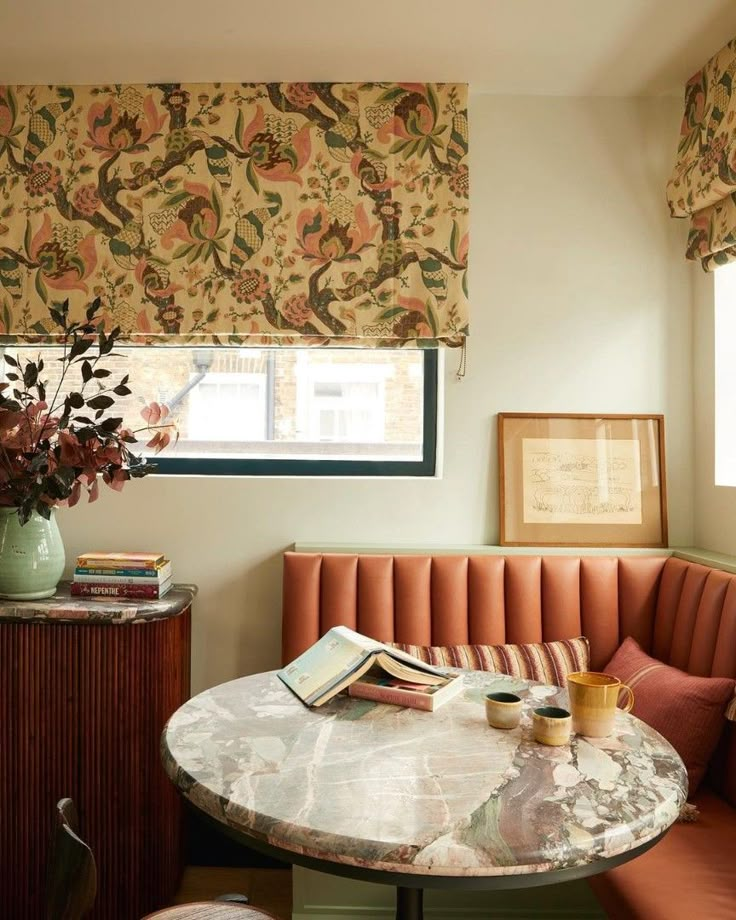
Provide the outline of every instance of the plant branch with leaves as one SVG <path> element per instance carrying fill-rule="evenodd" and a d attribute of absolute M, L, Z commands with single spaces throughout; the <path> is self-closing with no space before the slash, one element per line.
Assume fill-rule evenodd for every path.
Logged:
<path fill-rule="evenodd" d="M 127 373 L 116 383 L 109 382 L 113 372 L 103 366 L 105 357 L 111 357 L 121 329 L 104 332 L 100 316 L 101 305 L 98 298 L 87 308 L 84 322 L 70 322 L 68 301 L 51 306 L 49 313 L 63 343 L 60 376 L 49 402 L 50 384 L 43 378 L 45 364 L 42 358 L 24 361 L 5 353 L 6 382 L 0 383 L 0 506 L 17 508 L 21 524 L 27 523 L 34 511 L 48 519 L 54 507 L 63 504 L 74 506 L 85 491 L 90 502 L 98 497 L 100 479 L 115 491 L 121 491 L 128 479 L 142 478 L 156 469 L 155 464 L 132 452 L 130 445 L 137 443 L 141 435 L 149 439 L 146 446 L 159 453 L 178 435 L 165 406 L 150 402 L 141 412 L 145 424 L 134 430 L 123 426 L 123 417 L 112 414 L 115 398 L 131 394 Z M 77 389 L 65 393 L 71 371 L 79 371 L 81 382 Z"/>

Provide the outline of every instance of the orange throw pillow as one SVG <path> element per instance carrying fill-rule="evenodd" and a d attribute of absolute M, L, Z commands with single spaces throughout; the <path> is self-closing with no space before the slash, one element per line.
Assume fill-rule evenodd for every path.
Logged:
<path fill-rule="evenodd" d="M 695 793 L 705 773 L 724 727 L 727 707 L 733 700 L 736 683 L 733 679 L 693 676 L 648 656 L 633 638 L 628 637 L 614 654 L 604 670 L 631 687 L 635 698 L 632 713 L 656 730 L 670 742 L 682 759 L 688 772 L 690 796 Z"/>

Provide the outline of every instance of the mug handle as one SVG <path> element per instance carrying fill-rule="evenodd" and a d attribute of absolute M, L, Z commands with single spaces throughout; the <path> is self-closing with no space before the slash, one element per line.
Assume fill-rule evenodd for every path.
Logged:
<path fill-rule="evenodd" d="M 633 707 L 634 703 L 634 692 L 628 685 L 621 683 L 619 690 L 619 694 L 622 691 L 626 691 L 628 695 L 627 704 L 619 708 L 624 712 L 629 713 Z"/>

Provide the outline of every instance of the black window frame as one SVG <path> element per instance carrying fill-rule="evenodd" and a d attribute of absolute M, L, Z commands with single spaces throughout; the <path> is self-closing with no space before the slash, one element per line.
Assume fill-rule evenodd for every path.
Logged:
<path fill-rule="evenodd" d="M 432 477 L 436 474 L 437 449 L 439 362 L 437 349 L 423 349 L 423 443 L 422 459 L 414 461 L 398 460 L 337 459 L 237 458 L 197 457 L 193 458 L 157 456 L 153 461 L 157 468 L 153 475 L 261 476 L 366 477 Z"/>

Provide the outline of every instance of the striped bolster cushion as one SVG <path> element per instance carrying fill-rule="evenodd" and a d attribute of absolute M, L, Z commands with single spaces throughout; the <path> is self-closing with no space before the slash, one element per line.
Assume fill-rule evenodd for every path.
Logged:
<path fill-rule="evenodd" d="M 589 644 L 586 637 L 579 638 L 541 643 L 484 645 L 423 646 L 410 644 L 394 643 L 393 646 L 427 663 L 437 666 L 501 673 L 515 677 L 564 687 L 568 673 L 589 670 Z"/>

